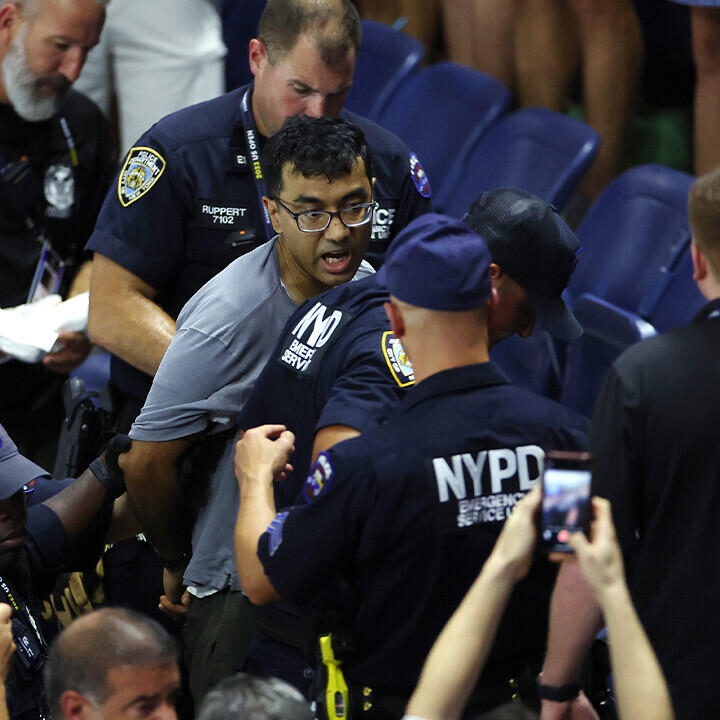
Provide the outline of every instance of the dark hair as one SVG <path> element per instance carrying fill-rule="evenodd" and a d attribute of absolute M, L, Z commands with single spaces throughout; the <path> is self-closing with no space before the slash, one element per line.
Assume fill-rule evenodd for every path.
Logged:
<path fill-rule="evenodd" d="M 239 673 L 220 682 L 204 697 L 197 720 L 225 720 L 229 718 L 244 718 L 248 720 L 312 720 L 313 716 L 308 703 L 296 689 L 285 682 L 276 678 L 265 678 Z"/>
<path fill-rule="evenodd" d="M 156 621 L 137 612 L 121 608 L 104 608 L 82 616 L 69 625 L 55 640 L 50 648 L 47 664 L 45 668 L 45 683 L 49 705 L 55 718 L 63 717 L 60 699 L 65 690 L 74 690 L 100 704 L 106 699 L 106 682 L 108 671 L 121 666 L 147 667 L 176 661 L 177 648 L 173 639 Z"/>
<path fill-rule="evenodd" d="M 372 162 L 369 148 L 362 130 L 340 118 L 315 118 L 299 115 L 287 119 L 282 128 L 267 141 L 262 153 L 261 162 L 268 192 L 271 197 L 277 197 L 282 190 L 282 168 L 287 163 L 291 164 L 293 174 L 300 174 L 306 177 L 325 176 L 331 181 L 350 174 L 359 157 L 363 161 L 368 179 L 372 184 Z"/>
<path fill-rule="evenodd" d="M 269 0 L 259 21 L 257 36 L 267 48 L 269 62 L 274 63 L 293 48 L 299 36 L 309 32 L 317 42 L 323 62 L 330 66 L 339 53 L 346 54 L 350 47 L 359 50 L 361 39 L 361 24 L 358 12 L 354 4 L 349 0 Z"/>

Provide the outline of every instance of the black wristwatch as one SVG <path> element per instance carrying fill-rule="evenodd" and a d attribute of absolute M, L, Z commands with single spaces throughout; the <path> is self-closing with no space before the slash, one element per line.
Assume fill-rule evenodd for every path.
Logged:
<path fill-rule="evenodd" d="M 537 693 L 539 698 L 556 702 L 567 702 L 576 698 L 580 691 L 580 685 L 576 683 L 559 686 L 547 685 L 542 683 L 542 673 L 539 673 L 536 679 L 536 683 Z"/>

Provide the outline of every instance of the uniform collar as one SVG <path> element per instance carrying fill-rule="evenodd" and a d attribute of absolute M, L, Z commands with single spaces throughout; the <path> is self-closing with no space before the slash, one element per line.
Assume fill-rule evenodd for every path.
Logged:
<path fill-rule="evenodd" d="M 433 374 L 409 390 L 402 399 L 399 406 L 400 412 L 405 412 L 429 398 L 451 394 L 474 388 L 488 387 L 510 383 L 505 374 L 491 362 L 485 362 L 450 369 Z"/>
<path fill-rule="evenodd" d="M 716 311 L 720 310 L 720 298 L 716 298 L 706 304 L 697 314 L 694 318 L 692 322 L 700 322 L 706 319 Z"/>

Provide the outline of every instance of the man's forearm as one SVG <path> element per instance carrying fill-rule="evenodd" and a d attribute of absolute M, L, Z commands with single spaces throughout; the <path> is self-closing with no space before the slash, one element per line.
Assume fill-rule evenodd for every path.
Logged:
<path fill-rule="evenodd" d="M 117 305 L 113 307 L 98 308 L 91 305 L 89 320 L 89 332 L 92 340 L 128 363 L 149 375 L 154 376 L 165 353 L 175 333 L 175 323 L 171 317 L 152 301 L 137 292 L 118 299 Z"/>
<path fill-rule="evenodd" d="M 491 555 L 468 593 L 439 636 L 426 660 L 420 679 L 406 710 L 407 715 L 444 720 L 454 720 L 460 716 L 483 668 L 504 610 L 514 585 L 512 571 Z"/>
<path fill-rule="evenodd" d="M 165 352 L 175 333 L 175 321 L 154 302 L 158 292 L 131 272 L 100 254 L 94 255 L 90 289 L 90 301 L 88 321 L 88 332 L 93 341 L 147 374 L 154 376 Z"/>
<path fill-rule="evenodd" d="M 242 488 L 240 502 L 235 530 L 235 549 L 236 565 L 241 586 L 253 603 L 262 604 L 272 599 L 275 593 L 269 591 L 267 578 L 257 553 L 258 540 L 267 529 L 276 514 L 272 486 L 272 477 L 269 482 L 259 482 L 245 483 Z"/>
<path fill-rule="evenodd" d="M 119 464 L 124 473 L 128 497 L 131 508 L 138 520 L 143 531 L 167 566 L 178 570 L 186 559 L 191 547 L 191 524 L 190 515 L 178 477 L 177 460 L 194 441 L 192 437 L 169 443 L 134 443 L 129 453 L 119 456 Z M 152 451 L 157 445 L 157 455 Z"/>
<path fill-rule="evenodd" d="M 578 681 L 582 663 L 596 634 L 602 626 L 602 616 L 593 592 L 582 576 L 579 565 L 575 560 L 569 560 L 563 563 L 558 576 L 552 598 L 550 612 L 548 646 L 543 671 L 543 684 L 560 686 Z"/>
<path fill-rule="evenodd" d="M 70 485 L 44 502 L 57 516 L 66 531 L 71 557 L 80 565 L 96 562 L 102 551 L 115 497 L 95 476 L 90 470 L 86 470 Z"/>
<path fill-rule="evenodd" d="M 626 585 L 622 583 L 607 590 L 600 599 L 608 631 L 615 692 L 621 717 L 626 718 L 642 717 L 646 720 L 668 720 L 674 717 L 668 688 L 659 664 L 634 608 Z"/>

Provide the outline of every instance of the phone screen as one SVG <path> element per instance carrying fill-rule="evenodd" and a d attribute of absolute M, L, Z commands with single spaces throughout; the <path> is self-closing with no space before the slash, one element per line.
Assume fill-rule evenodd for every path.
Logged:
<path fill-rule="evenodd" d="M 544 544 L 550 551 L 571 553 L 573 549 L 566 543 L 570 534 L 579 531 L 587 533 L 590 519 L 591 476 L 589 457 L 586 453 L 563 453 L 563 458 L 553 457 L 553 453 L 548 453 L 543 476 L 543 493 L 541 519 L 541 537 Z"/>

